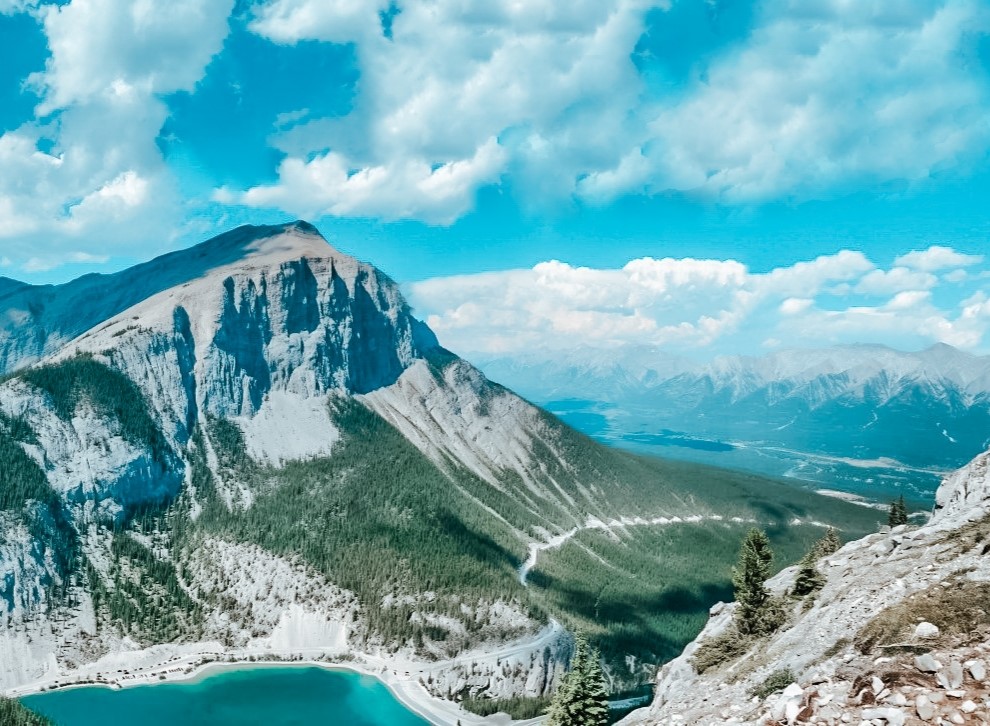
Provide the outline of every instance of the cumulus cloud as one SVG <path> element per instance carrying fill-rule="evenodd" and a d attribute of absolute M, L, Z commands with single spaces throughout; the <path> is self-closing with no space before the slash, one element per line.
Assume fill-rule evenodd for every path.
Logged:
<path fill-rule="evenodd" d="M 504 151 L 493 137 L 475 151 L 471 158 L 449 162 L 432 167 L 423 160 L 409 159 L 352 171 L 343 155 L 331 152 L 308 161 L 292 158 L 284 160 L 279 167 L 280 182 L 275 185 L 255 187 L 239 195 L 221 189 L 214 197 L 219 201 L 238 201 L 249 206 L 279 208 L 301 217 L 318 217 L 324 215 L 378 217 L 388 220 L 414 218 L 437 224 L 449 224 L 472 207 L 475 189 L 481 184 L 497 180 L 503 165 Z"/>
<path fill-rule="evenodd" d="M 167 243 L 185 213 L 173 178 L 155 141 L 168 113 L 160 95 L 192 88 L 223 41 L 233 0 L 204 3 L 182 0 L 166 4 L 125 0 L 74 0 L 64 5 L 46 4 L 34 11 L 47 37 L 50 54 L 44 69 L 27 80 L 41 97 L 35 117 L 0 137 L 0 238 L 5 238 L 5 253 L 21 261 L 26 272 L 48 269 L 62 262 L 73 262 L 81 240 L 98 239 L 101 251 L 133 247 L 139 228 L 148 252 Z M 34 254 L 40 247 L 47 251 L 43 258 Z"/>
<path fill-rule="evenodd" d="M 935 286 L 939 279 L 928 273 L 909 269 L 905 267 L 895 267 L 889 270 L 873 270 L 863 277 L 853 289 L 857 293 L 872 295 L 887 295 L 894 294 L 908 290 L 926 290 Z"/>
<path fill-rule="evenodd" d="M 954 307 L 942 308 L 932 301 L 938 278 L 904 268 L 880 269 L 859 252 L 844 251 L 757 274 L 735 260 L 663 259 L 644 258 L 631 261 L 620 269 L 576 267 L 560 261 L 543 262 L 530 269 L 431 279 L 409 285 L 410 299 L 447 347 L 468 354 L 514 354 L 536 349 L 552 351 L 582 346 L 609 348 L 626 345 L 654 345 L 680 352 L 753 352 L 761 346 L 811 346 L 847 342 L 882 342 L 901 347 L 916 347 L 939 341 L 970 349 L 984 350 L 990 328 L 990 304 L 985 290 L 979 288 Z"/>
<path fill-rule="evenodd" d="M 647 27 L 647 10 L 670 5 L 660 0 L 582 0 L 575 2 L 494 0 L 479 5 L 452 0 L 421 0 L 402 4 L 386 35 L 379 17 L 390 5 L 384 0 L 271 0 L 257 8 L 252 30 L 278 43 L 310 39 L 355 44 L 362 76 L 356 108 L 345 120 L 313 120 L 288 134 L 279 142 L 294 160 L 281 170 L 286 199 L 298 177 L 322 174 L 329 161 L 357 176 L 395 177 L 381 185 L 410 188 L 408 198 L 393 194 L 372 208 L 351 204 L 348 184 L 320 185 L 318 206 L 332 213 L 441 221 L 469 210 L 470 204 L 445 205 L 451 214 L 439 214 L 408 179 L 410 167 L 433 167 L 471 160 L 494 137 L 502 150 L 500 172 L 510 175 L 524 205 L 546 207 L 574 197 L 602 205 L 629 193 L 657 193 L 673 190 L 705 194 L 730 205 L 783 198 L 816 198 L 895 181 L 921 182 L 948 169 L 962 170 L 990 146 L 990 96 L 982 75 L 961 59 L 974 33 L 990 30 L 990 9 L 976 0 L 888 5 L 869 2 L 768 0 L 760 4 L 751 36 L 714 60 L 699 81 L 674 94 L 647 86 L 630 57 Z M 224 195 L 225 199 L 251 205 L 270 205 L 272 193 Z M 498 178 L 495 174 L 469 176 L 459 200 Z M 651 15 L 652 22 L 665 23 L 663 13 Z"/>
<path fill-rule="evenodd" d="M 379 27 L 379 14 L 388 8 L 390 0 L 322 0 L 318 3 L 311 0 L 280 0 L 260 7 L 252 24 L 254 30 L 260 34 L 280 42 L 293 42 L 314 37 L 328 42 L 345 43 L 367 38 L 377 32 Z"/>
<path fill-rule="evenodd" d="M 227 19 L 233 6 L 232 0 L 221 0 L 205 3 L 188 0 L 174 0 L 166 4 L 145 1 L 127 2 L 120 0 L 74 0 L 65 6 L 45 5 L 40 10 L 51 54 L 44 72 L 31 79 L 45 90 L 40 112 L 45 113 L 99 96 L 146 95 L 191 90 L 227 33 Z"/>
<path fill-rule="evenodd" d="M 6 14 L 8 15 L 27 11 L 37 6 L 39 0 L 0 0 L 0 15 Z"/>
<path fill-rule="evenodd" d="M 950 268 L 963 268 L 981 263 L 985 257 L 981 255 L 964 254 L 944 246 L 934 245 L 925 250 L 913 250 L 896 258 L 895 264 L 929 273 Z"/>
<path fill-rule="evenodd" d="M 578 192 L 589 199 L 613 198 L 623 193 L 667 189 L 702 191 L 729 203 L 826 196 L 897 180 L 924 182 L 934 171 L 965 167 L 990 146 L 990 118 L 987 114 L 988 88 L 981 74 L 959 59 L 974 33 L 990 30 L 990 9 L 983 3 L 965 0 L 936 3 L 853 3 L 837 0 L 810 3 L 793 0 L 768 0 L 762 5 L 762 21 L 746 44 L 716 61 L 692 93 L 674 104 L 662 99 L 635 147 L 611 169 L 592 172 L 578 184 Z"/>
<path fill-rule="evenodd" d="M 294 129 L 279 142 L 292 161 L 282 167 L 279 184 L 288 195 L 299 177 L 325 175 L 328 163 L 339 180 L 341 168 L 361 186 L 372 176 L 376 185 L 394 190 L 372 206 L 353 203 L 353 185 L 338 182 L 320 185 L 312 194 L 329 213 L 416 219 L 444 223 L 469 210 L 477 189 L 509 174 L 525 190 L 524 199 L 533 204 L 571 198 L 577 176 L 611 162 L 624 152 L 622 141 L 635 131 L 630 112 L 641 101 L 642 82 L 629 54 L 643 31 L 646 10 L 664 2 L 643 0 L 579 0 L 575 2 L 494 0 L 483 3 L 465 3 L 458 0 L 425 0 L 402 4 L 386 38 L 378 15 L 388 3 L 303 0 L 275 0 L 260 7 L 251 28 L 275 42 L 290 43 L 305 39 L 354 43 L 362 73 L 356 108 L 344 120 L 313 120 Z M 450 168 L 469 164 L 483 155 L 486 173 L 464 173 L 456 178 L 456 194 L 450 192 L 451 179 L 423 185 L 423 169 Z M 252 205 L 269 206 L 273 195 L 268 188 L 262 193 L 231 194 L 223 198 Z"/>

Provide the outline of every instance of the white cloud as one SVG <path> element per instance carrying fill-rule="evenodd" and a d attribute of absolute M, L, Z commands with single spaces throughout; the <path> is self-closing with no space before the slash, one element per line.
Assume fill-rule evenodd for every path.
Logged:
<path fill-rule="evenodd" d="M 63 264 L 103 264 L 110 260 L 108 255 L 94 254 L 83 251 L 76 251 L 66 255 L 48 256 L 36 256 L 29 258 L 21 267 L 26 272 L 33 273 L 49 271 Z"/>
<path fill-rule="evenodd" d="M 675 93 L 646 86 L 630 57 L 646 28 L 646 10 L 670 5 L 667 0 L 598 0 L 464 3 L 460 0 L 420 0 L 403 4 L 386 39 L 378 19 L 386 0 L 271 0 L 257 8 L 252 30 L 281 44 L 308 39 L 355 43 L 362 77 L 356 107 L 345 119 L 314 119 L 289 131 L 277 142 L 293 159 L 279 183 L 289 190 L 303 165 L 325 166 L 329 158 L 353 175 L 395 176 L 378 184 L 398 189 L 412 166 L 432 167 L 471 159 L 494 137 L 503 151 L 504 166 L 523 205 L 543 209 L 574 197 L 601 205 L 628 193 L 699 192 L 731 204 L 782 198 L 814 198 L 901 181 L 924 183 L 933 173 L 962 172 L 990 146 L 990 92 L 981 74 L 963 60 L 973 33 L 990 30 L 990 9 L 977 0 L 888 5 L 837 0 L 765 0 L 756 11 L 757 22 L 749 38 L 715 58 L 701 80 Z M 365 214 L 394 218 L 438 219 L 421 191 L 412 184 L 408 197 L 393 194 Z M 345 214 L 352 206 L 346 184 L 321 186 L 318 207 Z M 467 195 L 493 180 L 480 174 L 468 179 Z M 248 204 L 270 195 L 230 194 L 222 198 Z M 472 205 L 457 204 L 461 214 Z"/>
<path fill-rule="evenodd" d="M 960 268 L 980 264 L 985 258 L 981 255 L 974 255 L 961 253 L 945 246 L 934 245 L 925 250 L 914 250 L 896 258 L 895 264 L 926 272 L 933 272 L 949 268 Z"/>
<path fill-rule="evenodd" d="M 939 341 L 972 349 L 984 349 L 990 341 L 990 303 L 982 290 L 963 300 L 956 308 L 941 309 L 932 301 L 938 278 L 902 268 L 879 269 L 859 252 L 844 251 L 757 274 L 734 260 L 662 259 L 644 258 L 631 261 L 619 270 L 577 267 L 558 261 L 543 262 L 530 269 L 432 279 L 409 285 L 410 300 L 447 346 L 462 353 L 513 354 L 535 349 L 556 350 L 585 346 L 609 348 L 625 345 L 656 345 L 672 351 L 755 352 L 759 347 L 814 346 L 846 342 L 882 342 L 901 347 L 917 347 Z M 835 289 L 840 283 L 848 286 L 843 298 L 836 298 Z M 870 303 L 879 295 L 885 299 L 878 304 Z M 921 282 L 924 286 L 910 287 L 909 282 Z M 950 288 L 960 295 L 959 284 Z"/>
<path fill-rule="evenodd" d="M 622 174 L 624 162 L 609 170 L 592 173 L 580 183 L 578 192 L 594 198 L 608 175 L 624 179 L 625 184 L 606 184 L 614 197 L 626 192 L 661 189 L 700 190 L 730 203 L 824 196 L 895 180 L 922 182 L 936 171 L 966 166 L 990 146 L 990 94 L 982 76 L 961 60 L 961 51 L 974 32 L 990 30 L 990 8 L 974 0 L 889 5 L 828 0 L 810 3 L 793 0 L 767 0 L 762 9 L 763 22 L 741 49 L 718 59 L 692 93 L 676 103 L 659 100 L 657 113 L 630 154 L 642 153 L 648 162 L 637 162 L 635 174 Z"/>
<path fill-rule="evenodd" d="M 904 267 L 895 267 L 889 270 L 874 270 L 863 277 L 853 289 L 857 293 L 880 296 L 893 294 L 907 290 L 926 290 L 935 286 L 939 279 L 926 272 L 914 271 Z"/>
<path fill-rule="evenodd" d="M 394 190 L 361 214 L 445 222 L 451 215 L 435 211 L 437 206 L 462 214 L 472 207 L 459 200 L 473 199 L 476 191 L 508 172 L 524 191 L 520 198 L 532 205 L 571 198 L 577 176 L 618 159 L 634 125 L 629 111 L 641 103 L 641 80 L 629 54 L 643 31 L 646 10 L 667 0 L 578 0 L 574 2 L 495 0 L 483 3 L 465 3 L 460 0 L 425 0 L 403 4 L 392 22 L 392 38 L 385 38 L 377 16 L 385 3 L 305 0 L 275 0 L 260 7 L 252 29 L 274 41 L 288 43 L 306 39 L 355 42 L 362 75 L 355 110 L 343 120 L 314 120 L 296 127 L 278 142 L 292 161 L 284 166 L 278 183 L 288 192 L 300 176 L 324 176 L 328 161 L 359 181 L 373 175 L 375 186 Z M 479 156 L 496 157 L 488 146 L 494 138 L 498 146 L 499 173 L 467 174 L 456 180 L 456 205 L 442 201 L 451 194 L 447 183 L 420 185 L 423 169 L 461 164 Z M 355 207 L 351 185 L 338 182 L 320 186 L 313 204 L 334 214 L 347 214 Z M 268 204 L 271 192 L 226 195 L 225 199 L 248 204 Z"/>
<path fill-rule="evenodd" d="M 159 95 L 193 87 L 214 54 L 221 49 L 233 0 L 202 3 L 186 0 L 164 4 L 143 0 L 76 0 L 60 6 L 49 4 L 37 10 L 51 53 L 44 71 L 32 75 L 29 82 L 42 96 L 34 119 L 0 136 L 0 232 L 6 254 L 32 271 L 72 261 L 81 239 L 98 239 L 101 249 L 133 248 L 138 228 L 147 254 L 163 247 L 174 235 L 184 212 L 172 174 L 165 164 L 155 140 L 168 113 Z"/>
<path fill-rule="evenodd" d="M 415 218 L 438 224 L 449 224 L 472 207 L 475 189 L 482 184 L 496 181 L 504 165 L 504 151 L 493 137 L 479 147 L 471 158 L 448 162 L 433 168 L 424 161 L 411 159 L 352 171 L 342 155 L 331 152 L 307 162 L 293 158 L 286 159 L 279 167 L 279 184 L 256 187 L 238 195 L 222 189 L 216 196 L 218 201 L 236 200 L 249 206 L 279 208 L 301 217 L 318 217 L 324 215 L 378 217 L 389 219 Z"/>
<path fill-rule="evenodd" d="M 252 27 L 257 33 L 277 41 L 291 43 L 314 37 L 328 42 L 345 43 L 364 38 L 377 32 L 379 24 L 378 13 L 387 9 L 389 0 L 322 0 L 318 3 L 311 0 L 282 0 L 259 7 Z"/>
<path fill-rule="evenodd" d="M 780 312 L 784 315 L 795 315 L 804 312 L 813 306 L 814 300 L 807 298 L 786 298 L 780 305 Z"/>
<path fill-rule="evenodd" d="M 35 8 L 38 4 L 38 0 L 0 0 L 0 15 L 9 15 L 26 11 Z"/>
<path fill-rule="evenodd" d="M 227 19 L 233 6 L 233 0 L 212 0 L 206 3 L 195 0 L 172 0 L 165 4 L 144 0 L 74 0 L 65 6 L 45 5 L 40 12 L 52 54 L 44 73 L 34 76 L 33 80 L 46 93 L 40 110 L 44 113 L 97 97 L 162 94 L 182 90 L 191 90 L 227 33 Z"/>

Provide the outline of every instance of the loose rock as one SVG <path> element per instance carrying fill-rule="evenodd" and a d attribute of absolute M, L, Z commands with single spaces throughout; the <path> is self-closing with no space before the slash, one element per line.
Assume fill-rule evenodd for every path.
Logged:
<path fill-rule="evenodd" d="M 935 714 L 935 707 L 926 695 L 919 695 L 915 701 L 915 707 L 919 718 L 926 721 L 932 719 Z"/>
<path fill-rule="evenodd" d="M 895 708 L 869 708 L 863 710 L 861 715 L 865 719 L 882 719 L 890 726 L 904 726 L 906 719 L 904 712 Z"/>
<path fill-rule="evenodd" d="M 981 660 L 968 660 L 965 664 L 973 679 L 977 681 L 983 681 L 986 677 L 986 668 L 985 663 Z"/>

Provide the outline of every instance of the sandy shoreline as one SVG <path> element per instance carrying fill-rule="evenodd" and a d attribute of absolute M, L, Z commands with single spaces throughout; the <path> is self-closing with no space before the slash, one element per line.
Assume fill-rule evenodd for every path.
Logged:
<path fill-rule="evenodd" d="M 341 654 L 322 651 L 281 653 L 268 650 L 250 650 L 228 651 L 212 648 L 209 643 L 203 649 L 165 657 L 144 666 L 128 664 L 124 654 L 118 654 L 117 668 L 110 669 L 98 661 L 68 674 L 45 678 L 9 690 L 4 695 L 15 698 L 69 688 L 98 687 L 116 689 L 171 684 L 195 684 L 229 671 L 245 669 L 318 667 L 329 670 L 349 672 L 377 678 L 404 707 L 436 726 L 504 726 L 511 724 L 521 726 L 541 723 L 542 719 L 513 721 L 503 713 L 483 718 L 467 711 L 453 702 L 433 696 L 418 682 L 439 664 L 425 664 L 399 658 L 391 659 L 365 654 L 356 654 L 344 660 Z M 144 655 L 147 651 L 137 651 L 134 655 Z"/>

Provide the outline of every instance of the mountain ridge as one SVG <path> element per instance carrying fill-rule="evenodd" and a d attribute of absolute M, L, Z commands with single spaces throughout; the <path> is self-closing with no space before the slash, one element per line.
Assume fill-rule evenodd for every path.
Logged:
<path fill-rule="evenodd" d="M 939 479 L 931 475 L 919 481 L 914 475 L 918 469 L 946 472 L 962 465 L 990 445 L 990 360 L 940 344 L 912 354 L 876 345 L 843 346 L 816 350 L 781 351 L 761 356 L 723 356 L 704 364 L 649 349 L 575 352 L 557 362 L 537 354 L 513 358 L 476 359 L 486 374 L 561 415 L 565 420 L 606 442 L 694 461 L 704 456 L 721 465 L 804 479 L 819 485 L 874 497 L 908 496 L 930 503 Z M 880 461 L 902 462 L 903 466 L 873 466 Z"/>
<path fill-rule="evenodd" d="M 193 280 L 219 268 L 260 257 L 277 258 L 280 252 L 288 260 L 308 252 L 318 257 L 344 257 L 325 241 L 311 224 L 298 220 L 290 223 L 264 226 L 245 225 L 191 247 L 171 252 L 115 273 L 91 273 L 59 285 L 34 285 L 9 278 L 0 279 L 0 373 L 6 373 L 41 359 L 88 330 L 155 294 Z M 287 238 L 283 232 L 298 231 L 289 237 L 297 246 L 294 250 L 284 244 L 281 249 L 266 248 L 265 243 Z"/>

